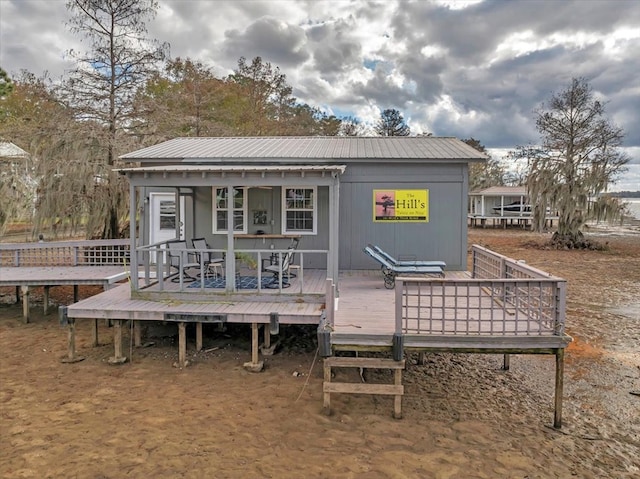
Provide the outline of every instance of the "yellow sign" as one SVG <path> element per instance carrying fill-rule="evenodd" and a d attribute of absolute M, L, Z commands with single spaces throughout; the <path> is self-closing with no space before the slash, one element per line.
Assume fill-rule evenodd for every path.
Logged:
<path fill-rule="evenodd" d="M 374 204 L 373 222 L 384 222 L 388 221 L 397 222 L 429 222 L 429 190 L 373 190 Z"/>

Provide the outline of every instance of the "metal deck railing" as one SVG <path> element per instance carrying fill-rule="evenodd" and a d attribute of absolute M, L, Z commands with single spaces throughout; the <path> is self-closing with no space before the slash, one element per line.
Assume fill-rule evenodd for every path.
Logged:
<path fill-rule="evenodd" d="M 452 278 L 448 279 L 400 277 L 396 281 L 396 332 L 406 334 L 471 335 L 482 336 L 558 336 L 564 334 L 566 299 L 566 282 L 562 279 L 481 247 L 474 245 L 472 251 L 472 264 L 471 279 Z"/>

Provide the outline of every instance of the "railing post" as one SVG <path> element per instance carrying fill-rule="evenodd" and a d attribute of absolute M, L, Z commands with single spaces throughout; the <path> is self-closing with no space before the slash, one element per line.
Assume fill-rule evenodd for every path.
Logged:
<path fill-rule="evenodd" d="M 402 315 L 403 299 L 403 294 L 405 291 L 405 282 L 396 278 L 395 289 L 395 333 L 397 334 L 402 333 L 403 321 Z"/>
<path fill-rule="evenodd" d="M 564 329 L 566 317 L 566 281 L 558 281 L 556 288 L 556 299 L 554 325 L 554 332 L 556 335 L 560 335 L 564 334 Z"/>

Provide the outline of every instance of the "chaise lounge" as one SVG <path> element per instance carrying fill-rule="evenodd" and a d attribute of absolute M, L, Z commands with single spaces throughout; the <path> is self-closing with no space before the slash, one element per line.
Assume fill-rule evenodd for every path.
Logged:
<path fill-rule="evenodd" d="M 444 269 L 446 267 L 446 263 L 442 261 L 418 260 L 397 260 L 392 256 L 383 250 L 378 246 L 369 244 L 368 246 L 388 260 L 392 264 L 396 266 L 415 266 L 419 267 L 424 266 L 438 266 Z"/>
<path fill-rule="evenodd" d="M 380 263 L 384 279 L 385 288 L 392 289 L 395 287 L 395 279 L 397 275 L 404 274 L 434 274 L 440 276 L 444 276 L 444 274 L 442 266 L 432 265 L 394 265 L 384 256 L 370 246 L 364 247 L 364 252 Z"/>

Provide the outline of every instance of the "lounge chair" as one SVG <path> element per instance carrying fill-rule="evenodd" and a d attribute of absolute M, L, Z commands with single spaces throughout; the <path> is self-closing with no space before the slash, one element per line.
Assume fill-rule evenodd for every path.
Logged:
<path fill-rule="evenodd" d="M 211 249 L 205 238 L 197 238 L 192 240 L 193 248 L 198 250 L 195 254 L 199 265 L 202 264 L 204 271 L 204 276 L 217 278 L 217 277 L 222 276 L 222 269 L 225 261 L 223 257 L 214 258 L 210 250 Z"/>
<path fill-rule="evenodd" d="M 441 266 L 419 266 L 415 265 L 397 266 L 388 261 L 385 257 L 369 246 L 364 248 L 364 252 L 380 263 L 384 279 L 385 288 L 392 289 L 395 287 L 395 280 L 396 276 L 404 274 L 435 274 L 439 276 L 444 276 L 443 270 Z"/>
<path fill-rule="evenodd" d="M 397 260 L 378 246 L 369 244 L 368 246 L 374 250 L 384 257 L 392 264 L 396 266 L 438 266 L 444 269 L 446 267 L 446 263 L 442 261 L 418 260 Z"/>
<path fill-rule="evenodd" d="M 200 268 L 200 263 L 195 261 L 195 257 L 194 253 L 188 251 L 187 242 L 183 240 L 176 240 L 167 242 L 167 250 L 169 258 L 169 262 L 170 266 L 176 269 L 179 274 L 171 279 L 174 282 L 182 281 L 187 282 L 192 282 L 196 280 L 196 277 L 189 273 L 189 270 Z"/>

